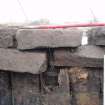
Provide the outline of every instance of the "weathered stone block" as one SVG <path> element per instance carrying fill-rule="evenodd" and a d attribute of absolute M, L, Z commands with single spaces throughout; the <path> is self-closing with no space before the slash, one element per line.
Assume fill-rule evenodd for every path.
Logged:
<path fill-rule="evenodd" d="M 21 52 L 17 50 L 11 49 L 6 49 L 0 48 L 0 69 L 3 70 L 18 72 L 27 72 L 35 74 L 38 74 L 42 72 L 46 71 L 46 65 L 47 67 L 46 62 L 46 53 L 42 52 L 43 53 L 39 52 Z"/>
<path fill-rule="evenodd" d="M 0 72 L 0 105 L 12 105 L 12 101 L 11 88 L 10 82 L 9 73 L 1 71 Z"/>
<path fill-rule="evenodd" d="M 18 49 L 22 50 L 31 49 L 37 48 L 50 47 L 54 48 L 59 47 L 76 47 L 81 45 L 82 36 L 82 32 L 80 30 L 60 29 L 62 30 L 58 29 L 60 30 L 56 29 L 22 29 L 18 31 L 16 37 L 18 44 Z"/>
<path fill-rule="evenodd" d="M 12 73 L 11 77 L 12 79 L 12 94 L 13 94 L 12 96 L 14 104 L 15 105 L 42 105 L 40 104 L 40 100 L 39 85 L 39 76 L 37 75 L 28 74 L 24 73 L 20 74 L 21 73 Z"/>
<path fill-rule="evenodd" d="M 99 28 L 94 28 L 90 30 L 87 32 L 88 36 L 88 43 L 94 45 L 100 45 L 105 46 L 105 27 L 97 27 Z"/>
<path fill-rule="evenodd" d="M 0 28 L 0 47 L 3 48 L 14 47 L 15 46 L 14 39 L 15 36 L 18 29 L 16 28 L 7 28 L 3 27 L 5 28 Z"/>
<path fill-rule="evenodd" d="M 105 50 L 105 49 L 97 46 L 88 45 L 86 46 L 82 46 L 80 47 L 72 53 L 71 51 L 67 50 L 62 50 L 64 49 L 59 50 L 59 49 L 54 51 L 54 61 L 51 63 L 54 63 L 55 66 L 74 66 L 89 67 L 103 67 L 104 58 Z"/>

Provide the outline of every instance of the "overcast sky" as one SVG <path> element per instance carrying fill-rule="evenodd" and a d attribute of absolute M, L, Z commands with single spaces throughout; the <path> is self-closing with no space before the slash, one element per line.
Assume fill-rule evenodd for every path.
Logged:
<path fill-rule="evenodd" d="M 91 11 L 91 10 L 93 11 L 95 15 L 100 22 L 105 22 L 105 11 L 104 13 L 105 7 L 105 0 L 19 0 L 22 6 L 23 7 L 26 14 L 26 17 L 24 14 L 20 5 L 19 4 L 18 0 L 0 0 L 0 23 L 13 22 L 22 22 L 32 20 L 36 20 L 40 19 L 45 18 L 49 19 L 52 23 L 61 23 L 61 24 L 65 22 L 88 22 L 88 21 L 93 19 L 93 15 Z M 90 7 L 91 9 L 90 11 Z"/>

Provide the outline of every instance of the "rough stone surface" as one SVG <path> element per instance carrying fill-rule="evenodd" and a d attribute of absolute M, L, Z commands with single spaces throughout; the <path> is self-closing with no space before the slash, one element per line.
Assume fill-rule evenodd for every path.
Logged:
<path fill-rule="evenodd" d="M 23 74 L 19 73 L 12 73 L 11 77 L 12 79 L 12 95 L 14 104 L 12 105 L 41 105 L 40 102 L 39 86 L 39 76 L 37 75 L 28 74 L 24 73 Z"/>
<path fill-rule="evenodd" d="M 90 93 L 88 92 L 86 93 L 79 93 L 75 94 L 75 96 L 76 104 L 73 105 L 100 105 L 100 102 L 98 94 L 93 92 L 94 93 Z"/>
<path fill-rule="evenodd" d="M 105 27 L 97 27 L 99 28 L 94 28 L 90 30 L 87 32 L 88 38 L 88 43 L 94 45 L 100 45 L 105 46 Z"/>
<path fill-rule="evenodd" d="M 100 81 L 100 73 L 98 72 L 103 71 L 102 67 L 101 69 L 97 68 L 99 69 L 93 68 L 87 68 L 75 67 L 71 67 L 73 68 L 69 69 L 69 73 L 71 82 L 73 87 L 73 91 L 76 92 L 95 92 L 99 93 L 100 91 L 100 86 L 101 88 Z"/>
<path fill-rule="evenodd" d="M 70 96 L 64 93 L 50 93 L 52 94 L 47 94 L 42 96 L 42 105 L 71 105 L 70 102 Z"/>
<path fill-rule="evenodd" d="M 41 48 L 46 47 L 54 47 L 52 48 L 59 47 L 76 47 L 81 45 L 82 36 L 82 32 L 80 30 L 60 29 L 62 30 L 58 29 L 60 30 L 56 29 L 22 29 L 18 31 L 16 37 L 18 44 L 18 49 L 22 50 L 29 49 L 39 48 L 40 46 L 40 48 L 43 47 Z"/>
<path fill-rule="evenodd" d="M 89 68 L 85 69 L 87 68 L 73 67 L 75 68 L 71 68 L 69 71 L 70 78 L 72 86 L 72 97 L 73 95 L 72 99 L 73 105 L 100 105 L 100 95 L 99 97 L 100 91 L 100 78 L 99 80 L 100 76 L 99 71 L 101 70 L 94 68 L 93 69 L 93 70 Z"/>
<path fill-rule="evenodd" d="M 0 105 L 12 105 L 12 101 L 11 98 L 12 100 L 11 94 L 11 90 L 10 81 L 9 74 L 6 72 L 0 71 Z"/>
<path fill-rule="evenodd" d="M 45 94 L 42 94 L 42 98 L 41 99 L 42 105 L 71 105 L 70 100 L 71 102 L 70 98 L 71 100 L 70 96 L 71 98 L 70 94 L 69 79 L 68 70 L 60 70 L 60 72 L 58 76 L 58 86 L 53 86 L 53 84 L 48 87 L 49 86 L 43 85 L 44 86 Z"/>
<path fill-rule="evenodd" d="M 47 67 L 46 62 L 46 54 L 43 52 L 21 52 L 17 50 L 10 49 L 6 49 L 0 48 L 0 68 L 1 70 L 5 70 L 17 72 L 27 72 L 35 74 L 38 74 L 45 71 L 46 69 L 46 65 Z"/>
<path fill-rule="evenodd" d="M 73 53 L 68 50 L 60 49 L 62 50 L 55 50 L 54 53 L 54 61 L 51 63 L 54 63 L 55 66 L 75 66 L 90 67 L 103 67 L 103 63 L 104 59 L 105 49 L 97 46 L 87 45 L 89 46 L 82 46 L 80 47 L 74 52 Z"/>
<path fill-rule="evenodd" d="M 14 47 L 15 45 L 13 36 L 14 38 L 16 34 L 16 33 L 18 29 L 19 28 L 0 28 L 0 47 L 3 48 Z"/>

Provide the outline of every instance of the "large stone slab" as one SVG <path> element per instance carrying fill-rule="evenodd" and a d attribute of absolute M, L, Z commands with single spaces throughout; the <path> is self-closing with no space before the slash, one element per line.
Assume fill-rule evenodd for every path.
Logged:
<path fill-rule="evenodd" d="M 54 61 L 51 63 L 54 63 L 55 66 L 74 66 L 89 67 L 103 67 L 104 57 L 105 52 L 105 48 L 103 48 L 96 46 L 89 45 L 85 46 L 82 46 L 80 47 L 72 53 L 70 50 L 65 50 L 63 49 L 59 50 L 59 49 L 54 51 Z"/>
<path fill-rule="evenodd" d="M 12 79 L 12 98 L 14 103 L 12 104 L 15 105 L 42 105 L 40 104 L 40 100 L 39 85 L 39 76 L 37 75 L 22 73 L 12 73 L 11 77 Z"/>
<path fill-rule="evenodd" d="M 11 89 L 10 78 L 8 77 L 10 77 L 8 72 L 6 72 L 0 71 L 0 105 L 12 105 L 12 96 L 11 92 L 12 94 Z"/>
<path fill-rule="evenodd" d="M 0 47 L 3 48 L 14 47 L 15 46 L 14 39 L 15 36 L 18 29 L 19 28 L 9 28 L 3 27 L 5 28 L 0 28 Z"/>
<path fill-rule="evenodd" d="M 45 47 L 54 47 L 52 48 L 59 47 L 76 47 L 81 45 L 82 36 L 82 32 L 80 30 L 66 29 L 58 29 L 60 30 L 56 29 L 20 29 L 17 33 L 16 37 L 18 44 L 18 49 L 24 50 L 27 49 L 32 49 L 42 47 L 42 48 Z"/>
<path fill-rule="evenodd" d="M 105 27 L 97 27 L 99 28 L 94 28 L 90 30 L 87 32 L 88 36 L 88 43 L 94 45 L 101 45 L 105 46 Z"/>
<path fill-rule="evenodd" d="M 46 70 L 46 53 L 42 52 L 43 53 L 39 52 L 32 52 L 34 53 L 30 52 L 21 52 L 17 50 L 11 49 L 6 49 L 0 48 L 0 69 L 3 70 L 9 71 L 20 72 L 27 72 L 31 73 L 36 74 L 43 72 Z"/>

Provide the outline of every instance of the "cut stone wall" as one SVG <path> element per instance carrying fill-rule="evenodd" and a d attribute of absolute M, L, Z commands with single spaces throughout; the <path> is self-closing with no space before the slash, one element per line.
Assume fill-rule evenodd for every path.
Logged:
<path fill-rule="evenodd" d="M 82 31 L 78 29 L 33 29 L 9 28 L 0 28 L 0 105 L 103 105 L 103 66 L 105 50 L 104 37 L 105 31 L 104 33 L 105 28 L 101 27 L 95 28 L 88 31 L 87 32 L 89 45 L 81 45 L 82 41 Z"/>

